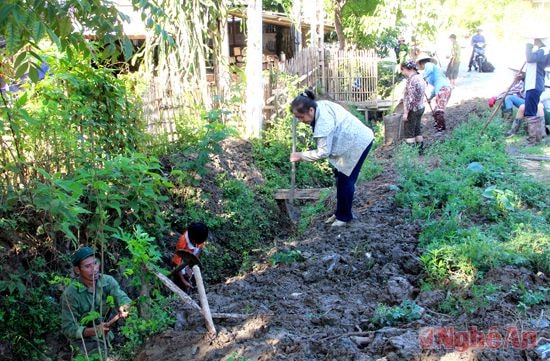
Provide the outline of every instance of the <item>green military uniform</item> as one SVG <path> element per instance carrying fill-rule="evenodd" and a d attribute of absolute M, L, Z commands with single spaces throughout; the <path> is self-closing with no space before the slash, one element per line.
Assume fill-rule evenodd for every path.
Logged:
<path fill-rule="evenodd" d="M 66 288 L 61 297 L 62 317 L 62 331 L 71 342 L 72 346 L 83 348 L 82 339 L 84 328 L 93 326 L 92 324 L 82 325 L 81 322 L 83 318 L 91 312 L 96 312 L 100 313 L 101 317 L 94 321 L 96 325 L 107 320 L 104 318 L 109 317 L 108 312 L 113 308 L 118 311 L 119 306 L 130 304 L 131 300 L 121 288 L 118 283 L 112 276 L 106 275 L 100 275 L 97 281 L 95 294 L 80 282 L 76 282 Z M 84 338 L 87 353 L 98 348 L 98 344 L 104 341 L 96 336 Z M 109 306 L 107 302 L 107 296 L 112 296 L 115 303 L 114 307 Z M 107 335 L 107 341 L 109 341 L 114 337 L 111 331 Z"/>

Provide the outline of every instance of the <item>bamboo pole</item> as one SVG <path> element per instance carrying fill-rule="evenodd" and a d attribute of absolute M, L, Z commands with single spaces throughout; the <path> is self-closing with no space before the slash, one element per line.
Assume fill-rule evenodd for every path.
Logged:
<path fill-rule="evenodd" d="M 516 83 L 517 79 L 516 81 L 517 74 L 516 74 L 513 81 L 508 88 L 504 94 L 504 96 L 502 97 L 489 118 L 484 125 L 480 132 L 480 135 L 484 132 L 489 123 L 491 122 L 495 115 L 502 105 L 502 104 L 508 93 L 515 83 Z M 526 64 L 526 62 L 525 61 L 518 72 L 519 75 L 523 70 Z"/>
<path fill-rule="evenodd" d="M 217 332 L 213 322 L 206 294 L 200 269 L 199 265 L 195 265 L 192 267 L 198 290 L 199 297 L 202 309 L 202 313 L 204 317 L 206 322 L 206 326 L 211 336 L 216 336 Z"/>
<path fill-rule="evenodd" d="M 215 336 L 217 333 L 213 322 L 212 317 L 208 303 L 200 269 L 197 264 L 192 267 L 197 285 L 201 307 L 190 297 L 167 277 L 154 268 L 147 266 L 148 270 L 152 272 L 160 281 L 181 298 L 184 303 L 188 305 L 193 309 L 200 312 L 204 317 L 206 326 L 208 331 L 211 336 Z M 244 318 L 247 316 L 235 314 L 216 313 L 217 318 Z"/>
<path fill-rule="evenodd" d="M 167 277 L 161 273 L 157 270 L 149 266 L 147 268 L 166 286 L 172 291 L 180 297 L 184 303 L 190 306 L 195 310 L 202 313 L 201 307 L 182 290 L 174 283 Z"/>

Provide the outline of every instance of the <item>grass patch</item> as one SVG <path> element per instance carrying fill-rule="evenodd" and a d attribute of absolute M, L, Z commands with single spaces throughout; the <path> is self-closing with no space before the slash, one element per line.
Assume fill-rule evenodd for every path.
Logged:
<path fill-rule="evenodd" d="M 522 174 L 514 161 L 506 153 L 502 122 L 493 122 L 482 136 L 478 135 L 484 122 L 473 116 L 469 121 L 456 128 L 446 142 L 434 145 L 428 151 L 425 157 L 421 158 L 407 147 L 399 147 L 396 153 L 396 166 L 400 179 L 400 191 L 396 195 L 396 202 L 412 210 L 412 217 L 423 222 L 423 229 L 419 237 L 420 245 L 425 250 L 421 258 L 427 275 L 426 281 L 441 285 L 452 284 L 471 287 L 483 272 L 495 267 L 513 265 L 529 267 L 533 271 L 549 272 L 550 262 L 550 190 L 547 186 Z"/>

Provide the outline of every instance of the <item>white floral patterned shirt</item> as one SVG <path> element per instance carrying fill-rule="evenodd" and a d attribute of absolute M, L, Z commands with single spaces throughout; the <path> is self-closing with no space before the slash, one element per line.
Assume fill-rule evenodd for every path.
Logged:
<path fill-rule="evenodd" d="M 313 135 L 317 144 L 317 149 L 304 152 L 302 152 L 302 159 L 309 161 L 313 161 L 325 158 L 339 171 L 349 176 L 365 150 L 374 139 L 374 135 L 371 129 L 366 126 L 358 119 L 340 105 L 329 101 L 322 100 L 317 102 L 317 107 L 315 115 L 315 125 Z"/>

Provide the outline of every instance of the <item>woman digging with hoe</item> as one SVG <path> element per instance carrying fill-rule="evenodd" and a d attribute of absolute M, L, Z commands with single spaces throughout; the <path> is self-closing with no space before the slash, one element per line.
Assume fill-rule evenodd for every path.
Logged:
<path fill-rule="evenodd" d="M 312 127 L 313 135 L 317 145 L 317 149 L 303 152 L 291 152 L 289 161 L 294 162 L 302 160 L 309 161 L 314 161 L 327 158 L 334 169 L 336 179 L 337 199 L 336 209 L 333 215 L 324 222 L 331 223 L 332 228 L 345 226 L 353 219 L 352 206 L 356 182 L 362 165 L 372 146 L 374 138 L 373 132 L 353 115 L 338 104 L 324 100 L 316 101 L 313 92 L 307 89 L 291 102 L 291 111 L 296 118 Z"/>
<path fill-rule="evenodd" d="M 409 59 L 401 64 L 401 73 L 406 77 L 406 82 L 403 99 L 404 111 L 403 117 L 405 132 L 405 143 L 412 145 L 417 145 L 420 153 L 423 151 L 423 138 L 421 132 L 421 119 L 425 109 L 424 103 L 425 91 L 425 83 L 418 71 L 416 61 Z"/>
<path fill-rule="evenodd" d="M 436 101 L 436 105 L 433 109 L 433 115 L 435 122 L 435 127 L 437 132 L 441 132 L 446 129 L 445 118 L 445 114 L 446 106 L 451 95 L 451 85 L 449 80 L 445 75 L 441 68 L 433 63 L 434 59 L 427 54 L 420 54 L 417 58 L 418 69 L 423 71 L 422 76 L 427 83 L 432 86 L 432 91 L 430 96 L 428 99 L 428 104 L 431 104 L 431 100 L 435 97 Z"/>

